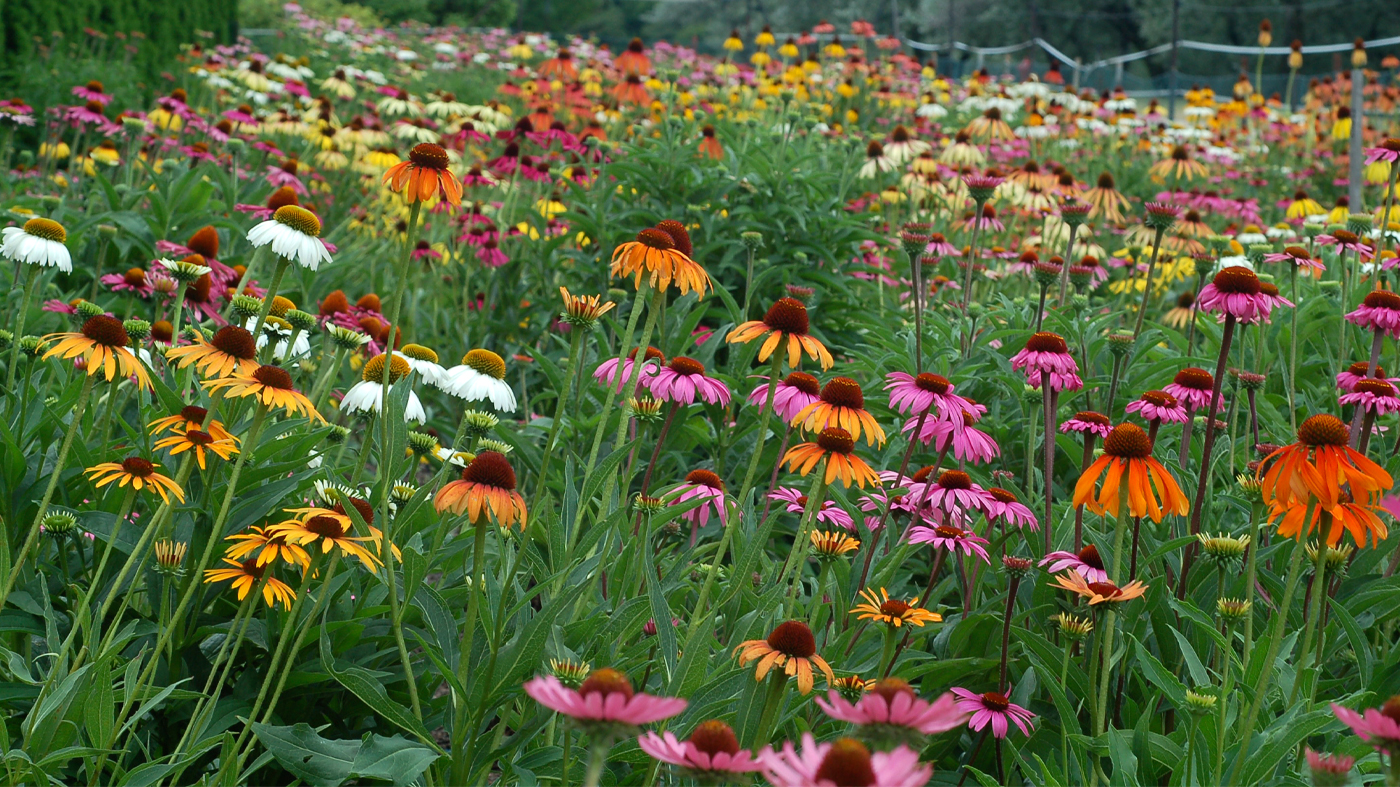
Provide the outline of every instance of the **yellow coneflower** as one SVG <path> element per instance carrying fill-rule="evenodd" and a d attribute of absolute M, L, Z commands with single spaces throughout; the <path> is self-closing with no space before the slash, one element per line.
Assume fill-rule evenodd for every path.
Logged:
<path fill-rule="evenodd" d="M 835 363 L 827 348 L 818 340 L 809 335 L 809 318 L 805 305 L 793 298 L 783 297 L 772 305 L 762 320 L 742 323 L 731 331 L 725 339 L 730 343 L 745 343 L 767 336 L 759 351 L 758 358 L 760 363 L 767 361 L 786 339 L 789 368 L 797 369 L 804 350 L 812 359 L 820 362 L 823 370 L 828 369 Z"/>
<path fill-rule="evenodd" d="M 288 563 L 306 568 L 310 563 L 310 556 L 300 545 L 289 543 L 284 534 L 276 533 L 258 526 L 252 526 L 248 532 L 228 536 L 227 540 L 235 543 L 227 549 L 227 555 L 236 560 L 241 560 L 246 556 L 256 553 L 255 564 L 260 567 L 272 562 L 279 557 Z"/>
<path fill-rule="evenodd" d="M 226 581 L 232 581 L 231 587 L 238 591 L 237 598 L 242 601 L 264 575 L 267 567 L 257 565 L 254 560 L 240 561 L 223 558 L 223 562 L 230 568 L 212 568 L 205 571 L 204 584 Z M 286 609 L 290 609 L 295 596 L 293 589 L 275 577 L 268 577 L 262 591 L 263 598 L 268 607 L 273 607 L 280 601 Z"/>
<path fill-rule="evenodd" d="M 810 535 L 811 544 L 817 557 L 821 559 L 831 559 L 858 550 L 861 542 L 848 534 L 837 531 L 830 532 L 813 530 Z"/>
<path fill-rule="evenodd" d="M 188 451 L 193 451 L 200 469 L 206 469 L 207 453 L 211 452 L 226 461 L 239 450 L 232 439 L 218 439 L 208 432 L 191 428 L 180 434 L 176 434 L 157 441 L 153 447 L 160 450 L 168 449 L 172 457 Z"/>
<path fill-rule="evenodd" d="M 744 641 L 733 650 L 739 658 L 740 667 L 758 659 L 755 678 L 761 682 L 774 667 L 782 668 L 788 676 L 796 676 L 799 690 L 804 695 L 810 693 L 814 685 L 814 666 L 824 674 L 829 684 L 835 684 L 835 676 L 827 662 L 816 651 L 816 643 L 810 628 L 804 622 L 792 620 L 779 624 L 766 639 Z"/>
<path fill-rule="evenodd" d="M 708 275 L 702 267 L 690 258 L 691 246 L 687 231 L 679 222 L 667 221 L 656 227 L 645 229 L 638 233 L 635 240 L 621 244 L 615 250 L 611 259 L 610 276 L 635 276 L 634 286 L 640 287 L 643 275 L 648 276 L 650 285 L 654 288 L 664 290 L 674 281 L 681 295 L 693 290 L 701 297 L 710 286 Z"/>
<path fill-rule="evenodd" d="M 128 348 L 130 340 L 121 321 L 105 315 L 96 315 L 85 322 L 80 332 L 50 334 L 41 339 L 41 346 L 52 341 L 58 342 L 44 353 L 43 359 L 59 356 L 66 359 L 82 356 L 89 376 L 96 375 L 100 370 L 104 379 L 110 381 L 119 377 L 134 377 L 140 389 L 153 390 L 152 382 L 143 364 Z"/>
<path fill-rule="evenodd" d="M 895 628 L 911 625 L 921 627 L 927 623 L 934 623 L 943 621 L 941 615 L 900 600 L 891 598 L 884 588 L 880 588 L 878 597 L 873 590 L 866 588 L 859 593 L 866 603 L 858 604 L 849 611 L 853 614 L 858 613 L 858 619 L 871 620 Z"/>
<path fill-rule="evenodd" d="M 95 487 L 100 488 L 113 482 L 119 482 L 118 487 L 125 487 L 129 484 L 138 491 L 146 487 L 154 489 L 167 504 L 171 494 L 183 503 L 184 499 L 183 490 L 171 479 L 154 471 L 160 466 L 139 457 L 129 457 L 119 462 L 108 462 L 95 465 L 85 470 Z"/>
<path fill-rule="evenodd" d="M 320 542 L 323 553 L 328 553 L 337 547 L 344 554 L 357 558 L 370 570 L 375 570 L 379 559 L 362 544 L 374 541 L 372 536 L 357 537 L 349 535 L 354 524 L 348 515 L 340 511 L 317 507 L 287 509 L 287 513 L 293 514 L 294 518 L 268 526 L 266 533 L 281 536 L 289 544 L 303 546 Z"/>
<path fill-rule="evenodd" d="M 324 418 L 317 411 L 307 397 L 294 389 L 290 375 L 282 368 L 271 365 L 262 365 L 249 374 L 240 374 L 206 381 L 202 384 L 211 392 L 220 391 L 227 397 L 254 397 L 266 407 L 282 409 L 287 415 L 303 415 L 313 420 L 324 422 Z"/>
<path fill-rule="evenodd" d="M 148 426 L 151 436 L 167 430 L 173 434 L 181 434 L 190 429 L 204 430 L 219 440 L 232 440 L 236 445 L 239 440 L 226 430 L 223 424 L 217 420 L 208 420 L 208 409 L 193 405 L 189 405 L 182 408 L 178 413 L 152 421 Z"/>
<path fill-rule="evenodd" d="M 845 699 L 853 703 L 866 693 L 874 688 L 877 681 L 864 679 L 857 675 L 848 675 L 839 678 L 830 685 Z"/>

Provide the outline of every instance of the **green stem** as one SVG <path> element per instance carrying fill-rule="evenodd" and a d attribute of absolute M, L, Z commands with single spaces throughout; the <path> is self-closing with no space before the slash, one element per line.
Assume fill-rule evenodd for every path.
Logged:
<path fill-rule="evenodd" d="M 253 329 L 251 333 L 255 340 L 260 336 L 264 323 L 272 308 L 274 299 L 280 287 L 281 280 L 291 262 L 286 258 L 279 256 L 273 276 L 264 295 L 258 316 Z M 275 351 L 275 342 L 268 342 L 269 356 Z"/>
<path fill-rule="evenodd" d="M 643 369 L 646 364 L 645 355 L 665 302 L 666 291 L 662 289 L 655 289 L 652 294 L 652 298 L 638 346 L 639 350 L 638 355 L 633 365 L 630 377 L 625 386 L 625 402 L 632 401 L 640 385 Z M 603 494 L 599 502 L 599 506 L 608 506 L 614 491 L 619 486 L 619 477 L 625 472 L 620 464 L 618 469 L 605 485 Z M 623 445 L 627 437 L 627 428 L 631 419 L 625 412 L 619 421 L 613 444 L 614 448 Z M 621 488 L 624 494 L 630 485 L 630 476 L 621 480 Z M 586 506 L 579 505 L 579 517 L 586 510 Z M 620 363 L 617 372 L 621 373 L 622 367 Z"/>
<path fill-rule="evenodd" d="M 488 522 L 482 518 L 475 526 L 473 549 L 472 584 L 469 590 L 470 596 L 462 633 L 457 674 L 459 685 L 464 687 L 470 676 L 476 625 L 485 584 L 485 551 Z M 470 763 L 461 753 L 467 730 L 467 716 L 469 709 L 468 697 L 457 697 L 454 693 L 453 725 L 451 735 L 451 755 L 454 761 L 453 771 L 457 782 L 464 783 Z"/>
<path fill-rule="evenodd" d="M 348 351 L 344 348 L 337 348 L 330 362 L 322 372 L 321 376 L 316 383 L 309 398 L 318 412 L 325 406 L 325 398 L 330 390 L 335 376 L 344 360 L 345 356 Z"/>
<path fill-rule="evenodd" d="M 771 740 L 778 711 L 780 709 L 787 684 L 787 675 L 781 670 L 772 670 L 768 678 L 768 684 L 764 704 L 754 737 L 751 742 L 750 748 L 757 749 Z"/>
<path fill-rule="evenodd" d="M 1309 602 L 1309 606 L 1304 623 L 1304 638 L 1298 661 L 1299 671 L 1290 693 L 1290 706 L 1295 704 L 1301 684 L 1306 680 L 1310 683 L 1309 696 L 1313 695 L 1313 688 L 1320 677 L 1321 647 L 1321 622 L 1322 600 L 1327 594 L 1325 577 L 1327 546 L 1324 539 L 1319 539 Z M 1305 671 L 1315 667 L 1319 668 L 1319 674 L 1309 679 L 1305 675 Z M 1319 641 L 1318 653 L 1314 654 L 1312 646 L 1316 634 Z"/>
<path fill-rule="evenodd" d="M 602 772 L 606 764 L 608 751 L 612 748 L 609 742 L 599 741 L 594 743 L 590 749 L 590 757 L 584 780 L 584 787 L 598 787 Z"/>
<path fill-rule="evenodd" d="M 133 486 L 125 494 L 112 530 L 91 581 L 80 602 L 74 609 L 74 617 L 73 626 L 60 648 L 51 677 L 60 672 L 74 643 L 78 629 L 78 616 L 88 609 L 93 595 L 102 583 L 102 576 L 123 523 L 130 513 L 134 504 L 137 491 Z M 105 603 L 104 608 L 90 623 L 90 639 L 94 642 L 100 642 L 101 624 L 105 610 Z M 113 583 L 113 596 L 119 588 L 124 573 Z"/>
<path fill-rule="evenodd" d="M 534 493 L 530 500 L 530 509 L 537 507 L 543 495 L 551 461 L 555 448 L 555 443 L 565 411 L 572 394 L 574 372 L 580 358 L 585 330 L 575 324 L 570 331 L 570 350 L 565 372 L 562 378 L 563 384 L 562 389 L 559 393 L 553 420 L 549 431 L 546 437 L 544 455 L 542 459 Z"/>
<path fill-rule="evenodd" d="M 784 582 L 788 572 L 793 571 L 793 581 L 789 593 L 789 602 L 795 602 L 802 580 L 810 538 L 810 533 L 815 523 L 817 512 L 821 510 L 826 490 L 826 463 L 822 463 L 821 467 L 817 469 L 809 495 L 807 505 L 797 531 L 793 547 L 778 579 L 780 585 Z"/>
<path fill-rule="evenodd" d="M 36 281 L 43 267 L 31 264 L 27 266 L 20 294 L 20 299 L 17 312 L 14 316 L 14 329 L 10 351 L 10 360 L 7 372 L 6 385 L 6 390 L 13 391 L 20 353 L 20 344 Z"/>
<path fill-rule="evenodd" d="M 1133 333 L 1134 340 L 1139 335 L 1144 321 L 1146 308 L 1151 294 L 1152 277 L 1159 258 L 1161 241 L 1166 227 L 1159 227 L 1156 231 L 1153 247 L 1153 255 L 1146 274 L 1143 297 L 1140 303 Z"/>

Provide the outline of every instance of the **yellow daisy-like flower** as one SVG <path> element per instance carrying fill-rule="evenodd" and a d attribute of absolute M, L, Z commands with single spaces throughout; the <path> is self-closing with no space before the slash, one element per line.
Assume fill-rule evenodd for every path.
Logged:
<path fill-rule="evenodd" d="M 814 360 L 819 361 L 823 370 L 830 369 L 835 362 L 826 347 L 816 338 L 809 335 L 809 318 L 805 305 L 795 299 L 783 297 L 772 305 L 762 320 L 745 322 L 733 329 L 725 340 L 730 343 L 747 343 L 762 337 L 767 336 L 759 351 L 758 360 L 763 363 L 786 342 L 787 357 L 789 368 L 798 368 L 803 351 Z"/>
<path fill-rule="evenodd" d="M 239 561 L 224 558 L 223 562 L 231 567 L 206 569 L 204 581 L 206 584 L 232 580 L 232 587 L 238 591 L 237 598 L 242 601 L 264 575 L 267 567 L 258 565 L 255 560 Z M 291 608 L 295 593 L 291 587 L 274 577 L 269 577 L 263 587 L 262 594 L 266 604 L 271 608 L 281 601 L 285 609 Z"/>
<path fill-rule="evenodd" d="M 882 486 L 878 474 L 866 463 L 854 454 L 854 440 L 848 432 L 838 427 L 829 427 L 821 431 L 816 442 L 805 442 L 791 448 L 782 458 L 781 462 L 788 465 L 789 469 L 805 477 L 823 458 L 827 459 L 825 471 L 825 483 L 829 484 L 839 478 L 847 489 L 853 481 L 863 488 L 868 484 L 877 487 Z"/>
<path fill-rule="evenodd" d="M 285 535 L 272 533 L 267 529 L 253 525 L 248 532 L 228 536 L 227 540 L 235 543 L 227 549 L 227 555 L 236 560 L 240 560 L 255 552 L 254 564 L 260 567 L 272 562 L 279 557 L 288 563 L 306 568 L 310 563 L 310 556 L 300 545 L 287 542 Z"/>
<path fill-rule="evenodd" d="M 197 429 L 188 429 L 183 433 L 161 439 L 154 444 L 155 449 L 168 449 L 172 457 L 188 451 L 193 451 L 200 469 L 206 469 L 207 453 L 211 452 L 226 462 L 238 450 L 234 441 L 230 439 L 218 439 L 210 433 Z"/>
<path fill-rule="evenodd" d="M 130 340 L 121 321 L 105 315 L 99 315 L 89 318 L 78 333 L 58 333 L 45 336 L 42 341 L 45 345 L 53 340 L 58 342 L 43 355 L 44 360 L 58 355 L 66 359 L 82 356 L 89 376 L 101 371 L 105 380 L 110 381 L 119 377 L 135 377 L 138 387 L 147 390 L 153 389 L 151 380 L 144 366 L 128 347 Z"/>
<path fill-rule="evenodd" d="M 287 543 L 299 546 L 321 542 L 322 553 L 328 553 L 338 547 L 343 553 L 358 558 L 369 570 L 374 570 L 379 561 L 362 543 L 375 541 L 373 537 L 355 537 L 350 535 L 353 524 L 351 518 L 341 511 L 316 507 L 288 509 L 287 513 L 298 515 L 292 519 L 272 525 L 266 530 L 270 534 L 283 536 Z"/>
<path fill-rule="evenodd" d="M 1089 582 L 1077 572 L 1069 571 L 1055 577 L 1056 584 L 1060 588 L 1074 593 L 1089 600 L 1090 606 L 1105 602 L 1125 602 L 1142 596 L 1148 588 L 1140 581 L 1134 581 L 1120 588 L 1111 582 Z"/>
<path fill-rule="evenodd" d="M 858 613 L 858 619 L 875 621 L 894 628 L 900 628 L 907 624 L 921 627 L 927 623 L 935 623 L 943 621 L 941 615 L 900 600 L 890 598 L 885 588 L 881 588 L 878 597 L 873 590 L 866 588 L 860 594 L 867 602 L 855 606 L 850 612 Z"/>
<path fill-rule="evenodd" d="M 129 457 L 122 461 L 101 463 L 85 470 L 95 487 L 100 488 L 116 481 L 119 487 L 126 487 L 129 483 L 132 488 L 138 491 L 148 487 L 157 492 L 165 503 L 169 503 L 170 495 L 175 497 L 181 502 L 185 501 L 183 490 L 171 479 L 155 471 L 160 466 L 139 457 Z"/>
<path fill-rule="evenodd" d="M 234 374 L 249 374 L 258 368 L 256 341 L 250 332 L 238 325 L 230 325 L 218 330 L 210 341 L 206 341 L 201 337 L 195 344 L 171 348 L 166 353 L 167 360 L 174 362 L 182 369 L 192 365 L 205 377 L 224 377 Z"/>
<path fill-rule="evenodd" d="M 291 376 L 283 369 L 273 365 L 262 365 L 249 374 L 235 374 L 228 377 L 207 380 L 202 384 L 211 392 L 222 391 L 225 397 L 254 397 L 266 407 L 282 409 L 287 415 L 303 415 L 313 420 L 324 422 L 324 418 L 316 410 L 308 398 L 293 388 Z"/>
<path fill-rule="evenodd" d="M 758 660 L 755 676 L 756 681 L 762 681 L 774 667 L 781 667 L 787 675 L 796 677 L 799 690 L 804 695 L 812 691 L 814 684 L 813 665 L 824 674 L 829 685 L 835 683 L 835 676 L 827 662 L 816 651 L 815 640 L 810 628 L 804 622 L 792 620 L 779 624 L 767 639 L 745 641 L 734 649 L 741 666 L 746 666 L 750 661 Z"/>
<path fill-rule="evenodd" d="M 155 435 L 167 430 L 173 434 L 182 434 L 191 429 L 206 431 L 217 440 L 231 440 L 236 446 L 239 440 L 226 430 L 223 424 L 217 420 L 209 420 L 206 428 L 208 413 L 206 408 L 190 405 L 182 408 L 178 413 L 152 421 L 148 426 L 151 435 Z"/>

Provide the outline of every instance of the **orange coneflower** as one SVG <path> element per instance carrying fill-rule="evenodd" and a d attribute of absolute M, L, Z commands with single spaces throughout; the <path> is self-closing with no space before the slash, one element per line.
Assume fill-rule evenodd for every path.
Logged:
<path fill-rule="evenodd" d="M 1169 176 L 1176 180 L 1192 180 L 1206 177 L 1207 173 L 1205 166 L 1190 158 L 1190 149 L 1184 145 L 1177 145 L 1172 148 L 1169 157 L 1153 164 L 1149 169 L 1149 174 L 1156 182 L 1162 182 Z"/>
<path fill-rule="evenodd" d="M 232 440 L 236 445 L 239 441 L 217 420 L 208 420 L 208 409 L 193 405 L 187 405 L 176 414 L 158 419 L 147 425 L 151 435 L 156 435 L 163 431 L 169 431 L 174 434 L 181 434 L 190 429 L 204 430 L 219 440 Z"/>
<path fill-rule="evenodd" d="M 223 562 L 232 567 L 206 569 L 204 583 L 211 583 L 232 580 L 232 587 L 238 591 L 237 598 L 242 601 L 264 575 L 267 567 L 258 565 L 254 560 L 240 561 L 223 558 Z M 271 608 L 281 601 L 285 609 L 290 609 L 296 594 L 291 587 L 274 577 L 269 577 L 263 587 L 262 594 L 266 604 Z"/>
<path fill-rule="evenodd" d="M 702 267 L 690 258 L 691 249 L 688 234 L 679 222 L 666 221 L 653 228 L 645 229 L 638 233 L 634 241 L 623 243 L 616 248 L 611 259 L 610 276 L 635 276 L 635 286 L 639 287 L 644 274 L 649 275 L 649 283 L 653 288 L 666 290 L 674 280 L 681 295 L 693 290 L 701 297 L 709 286 L 708 275 Z"/>
<path fill-rule="evenodd" d="M 467 514 L 470 522 L 475 525 L 479 523 L 484 513 L 504 529 L 517 524 L 523 532 L 527 522 L 527 511 L 523 497 L 516 489 L 516 476 L 509 462 L 503 454 L 493 451 L 482 451 L 462 471 L 461 478 L 448 483 L 439 490 L 434 500 L 435 509 L 440 513 L 450 510 L 456 515 Z"/>
<path fill-rule="evenodd" d="M 188 428 L 185 432 L 164 438 L 154 443 L 154 449 L 168 449 L 172 457 L 188 451 L 193 451 L 200 469 L 206 469 L 207 453 L 212 452 L 226 462 L 238 449 L 234 440 L 217 438 L 210 433 L 196 428 Z"/>
<path fill-rule="evenodd" d="M 944 620 L 941 615 L 889 596 L 885 589 L 881 587 L 878 595 L 868 587 L 859 593 L 865 602 L 854 607 L 849 612 L 858 613 L 858 619 L 875 621 L 894 628 L 900 628 L 907 624 L 921 627 L 927 623 L 935 623 Z"/>
<path fill-rule="evenodd" d="M 166 352 L 166 360 L 175 361 L 180 369 L 193 365 L 200 373 L 209 377 L 223 377 L 233 374 L 248 374 L 259 366 L 256 358 L 257 350 L 256 341 L 249 331 L 237 325 L 230 325 L 222 328 L 207 342 L 201 336 L 195 344 L 172 348 Z"/>
<path fill-rule="evenodd" d="M 648 75 L 651 70 L 651 62 L 644 52 L 643 41 L 635 36 L 629 43 L 626 49 L 614 59 L 614 66 L 626 75 Z"/>
<path fill-rule="evenodd" d="M 421 143 L 412 147 L 407 160 L 390 167 L 384 174 L 382 182 L 393 191 L 403 193 L 409 201 L 426 201 L 435 193 L 454 206 L 461 206 L 462 184 L 448 168 L 450 160 L 446 151 L 441 146 L 430 143 Z"/>
<path fill-rule="evenodd" d="M 325 421 L 307 397 L 293 388 L 291 376 L 283 369 L 273 365 L 261 365 L 249 374 L 241 374 L 204 381 L 204 385 L 210 392 L 222 391 L 225 397 L 254 397 L 266 407 L 282 409 L 287 415 L 301 414 L 313 420 Z"/>
<path fill-rule="evenodd" d="M 1078 573 L 1071 571 L 1054 577 L 1058 587 L 1067 590 L 1087 599 L 1090 605 L 1094 605 L 1105 602 L 1125 602 L 1142 596 L 1148 588 L 1140 581 L 1133 581 L 1121 588 L 1109 581 L 1090 582 Z"/>
<path fill-rule="evenodd" d="M 1167 468 L 1151 456 L 1153 446 L 1146 433 L 1135 424 L 1123 423 L 1115 427 L 1104 440 L 1104 454 L 1081 475 L 1076 485 L 1073 500 L 1075 506 L 1084 505 L 1097 514 L 1109 513 L 1116 517 L 1122 515 L 1122 504 L 1125 497 L 1128 504 L 1128 512 L 1135 517 L 1149 516 L 1154 522 L 1160 522 L 1164 513 L 1183 515 L 1189 511 L 1189 502 Z M 1096 498 L 1095 485 L 1101 475 L 1105 477 L 1103 485 Z M 1126 483 L 1126 497 L 1120 493 Z"/>
<path fill-rule="evenodd" d="M 1314 499 L 1327 510 L 1340 505 L 1347 490 L 1353 498 L 1371 502 L 1372 497 L 1391 488 L 1393 481 L 1388 472 L 1361 453 L 1349 447 L 1350 430 L 1344 422 L 1332 415 L 1320 414 L 1309 417 L 1298 427 L 1298 442 L 1272 451 L 1260 464 L 1256 477 L 1261 478 L 1263 501 L 1277 509 L 1307 506 Z"/>
<path fill-rule="evenodd" d="M 989 107 L 979 116 L 973 119 L 964 130 L 975 139 L 984 140 L 1009 141 L 1015 138 L 1014 132 L 1002 117 L 1001 111 L 996 107 Z"/>
<path fill-rule="evenodd" d="M 635 74 L 629 74 L 622 80 L 616 83 L 611 90 L 612 95 L 616 98 L 619 103 L 645 104 L 650 101 L 650 95 L 639 76 Z"/>
<path fill-rule="evenodd" d="M 810 628 L 804 622 L 792 620 L 779 624 L 766 639 L 744 641 L 733 651 L 739 658 L 740 666 L 746 666 L 750 661 L 758 660 L 755 676 L 756 681 L 762 681 L 774 667 L 782 667 L 787 676 L 796 676 L 799 690 L 802 694 L 809 694 L 814 687 L 814 665 L 824 674 L 829 685 L 835 683 L 835 676 L 827 662 L 816 651 L 815 640 Z"/>
<path fill-rule="evenodd" d="M 1376 505 L 1356 502 L 1344 492 L 1342 499 L 1334 506 L 1318 506 L 1313 509 L 1304 529 L 1305 518 L 1309 516 L 1307 506 L 1299 504 L 1288 506 L 1271 506 L 1268 520 L 1271 524 L 1278 519 L 1278 535 L 1285 537 L 1302 539 L 1319 529 L 1322 513 L 1328 513 L 1330 522 L 1326 536 L 1327 546 L 1336 546 L 1340 541 L 1343 531 L 1349 532 L 1357 546 L 1366 547 L 1369 539 L 1372 545 L 1377 545 L 1388 536 L 1388 529 L 1375 512 Z"/>
<path fill-rule="evenodd" d="M 820 341 L 809 335 L 809 318 L 805 305 L 793 298 L 783 297 L 772 305 L 762 320 L 742 323 L 728 334 L 726 341 L 746 343 L 763 336 L 768 336 L 758 354 L 758 362 L 765 362 L 786 338 L 789 367 L 795 369 L 799 364 L 803 350 L 813 359 L 820 362 L 823 370 L 829 369 L 834 363 L 832 356 Z"/>
<path fill-rule="evenodd" d="M 838 427 L 828 427 L 820 433 L 816 442 L 804 442 L 788 450 L 780 462 L 789 465 L 789 469 L 805 477 L 824 457 L 828 459 L 823 482 L 828 484 L 839 477 L 848 489 L 853 480 L 863 489 L 867 483 L 877 487 L 881 485 L 878 474 L 854 453 L 854 440 L 846 430 Z"/>
<path fill-rule="evenodd" d="M 226 540 L 234 542 L 226 551 L 227 556 L 236 560 L 242 560 L 245 556 L 255 553 L 254 564 L 259 567 L 265 566 L 280 557 L 288 563 L 306 568 L 310 563 L 310 556 L 300 545 L 288 543 L 284 534 L 276 533 L 258 526 L 252 526 L 248 532 L 228 536 Z"/>
<path fill-rule="evenodd" d="M 110 381 L 118 377 L 134 377 L 140 389 L 153 390 L 152 382 L 143 364 L 128 348 L 130 341 L 127 333 L 121 321 L 107 315 L 96 315 L 86 321 L 79 332 L 50 334 L 41 339 L 41 345 L 57 340 L 57 344 L 44 353 L 44 360 L 57 355 L 67 359 L 82 356 L 88 375 L 94 375 L 101 371 L 105 380 Z"/>
<path fill-rule="evenodd" d="M 1122 223 L 1127 220 L 1122 212 L 1131 206 L 1129 200 L 1116 190 L 1115 182 L 1111 174 L 1104 172 L 1099 177 L 1095 187 L 1084 192 L 1083 200 L 1091 204 L 1092 208 L 1090 218 L 1102 218 L 1115 223 Z"/>
<path fill-rule="evenodd" d="M 863 393 L 859 384 L 850 378 L 837 376 L 833 378 L 824 385 L 818 400 L 807 405 L 793 419 L 793 424 L 799 424 L 808 431 L 818 431 L 831 426 L 839 427 L 858 440 L 861 436 L 863 427 L 867 442 L 871 445 L 883 444 L 886 435 L 876 420 L 864 407 Z"/>
<path fill-rule="evenodd" d="M 133 456 L 118 462 L 107 462 L 98 464 L 84 470 L 97 489 L 114 482 L 119 482 L 118 487 L 126 487 L 129 483 L 134 490 L 140 490 L 148 486 L 158 493 L 167 505 L 172 495 L 180 501 L 184 501 L 184 491 L 171 479 L 155 471 L 160 465 Z"/>
<path fill-rule="evenodd" d="M 714 126 L 707 124 L 702 127 L 702 137 L 698 147 L 701 153 L 714 160 L 722 160 L 724 157 L 724 149 L 716 137 Z"/>
<path fill-rule="evenodd" d="M 380 560 L 362 544 L 377 541 L 373 536 L 356 537 L 350 535 L 354 522 L 344 511 L 317 507 L 304 508 L 287 509 L 287 513 L 294 514 L 294 518 L 268 526 L 267 533 L 283 537 L 288 544 L 302 546 L 320 541 L 323 553 L 328 553 L 338 547 L 342 553 L 356 558 L 373 571 Z"/>

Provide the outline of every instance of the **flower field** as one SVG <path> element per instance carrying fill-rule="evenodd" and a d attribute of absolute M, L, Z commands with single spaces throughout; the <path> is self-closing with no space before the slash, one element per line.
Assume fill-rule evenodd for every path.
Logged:
<path fill-rule="evenodd" d="M 1397 64 L 1355 49 L 1351 70 L 1266 98 L 1243 75 L 1230 96 L 1192 88 L 1173 118 L 1157 101 L 1078 89 L 1061 75 L 946 77 L 864 23 L 788 35 L 731 36 L 719 57 L 639 39 L 616 51 L 587 41 L 443 28 L 368 29 L 288 8 L 287 34 L 267 42 L 187 46 L 156 98 L 87 78 L 0 101 L 5 329 L 0 332 L 0 756 L 5 784 L 834 785 L 1400 785 L 1400 551 L 1387 536 L 1396 516 L 1400 348 Z"/>

